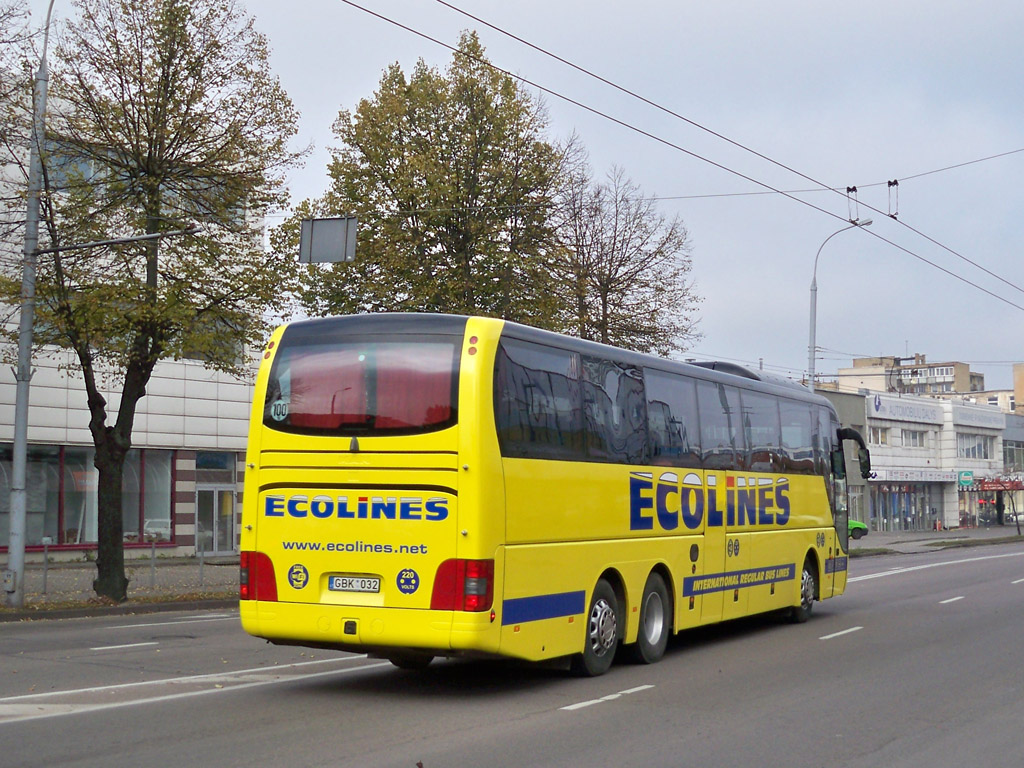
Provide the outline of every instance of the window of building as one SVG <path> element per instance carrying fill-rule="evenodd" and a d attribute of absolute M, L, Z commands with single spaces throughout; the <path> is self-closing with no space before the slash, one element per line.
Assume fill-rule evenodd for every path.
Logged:
<path fill-rule="evenodd" d="M 985 460 L 993 458 L 995 437 L 977 434 L 957 433 L 957 445 L 958 457 L 972 459 L 981 459 Z"/>
<path fill-rule="evenodd" d="M 904 429 L 902 432 L 902 443 L 904 447 L 921 448 L 927 447 L 927 431 L 919 430 L 910 430 Z"/>
<path fill-rule="evenodd" d="M 1003 444 L 1004 448 L 1004 471 L 1007 473 L 1015 473 L 1024 472 L 1024 442 L 1004 440 Z"/>
<path fill-rule="evenodd" d="M 54 545 L 93 545 L 98 540 L 98 471 L 94 465 L 94 449 L 88 447 L 56 446 L 30 446 L 28 453 L 26 495 L 26 546 L 42 546 L 44 536 Z M 122 483 L 122 524 L 125 543 L 142 542 L 150 533 L 156 541 L 170 541 L 173 492 L 173 451 L 133 449 L 126 459 Z M 10 527 L 10 489 L 13 451 L 11 445 L 0 445 L 0 546 L 7 547 Z"/>
<path fill-rule="evenodd" d="M 873 445 L 888 445 L 889 441 L 889 428 L 885 427 L 869 426 L 869 443 Z"/>

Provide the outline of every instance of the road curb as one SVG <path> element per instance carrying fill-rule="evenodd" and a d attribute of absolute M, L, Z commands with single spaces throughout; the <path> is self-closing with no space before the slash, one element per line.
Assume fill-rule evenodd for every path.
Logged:
<path fill-rule="evenodd" d="M 129 615 L 210 609 L 237 608 L 238 598 L 213 598 L 149 603 L 136 603 L 128 602 L 117 605 L 92 605 L 72 608 L 38 609 L 31 608 L 12 610 L 0 609 L 0 623 L 14 622 Z"/>

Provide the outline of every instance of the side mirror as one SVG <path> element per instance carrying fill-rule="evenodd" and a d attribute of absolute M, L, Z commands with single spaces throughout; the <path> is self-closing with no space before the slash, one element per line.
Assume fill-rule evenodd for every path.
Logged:
<path fill-rule="evenodd" d="M 865 447 L 861 447 L 858 451 L 858 458 L 861 476 L 865 479 L 870 479 L 872 475 L 871 468 L 871 463 L 869 450 Z"/>

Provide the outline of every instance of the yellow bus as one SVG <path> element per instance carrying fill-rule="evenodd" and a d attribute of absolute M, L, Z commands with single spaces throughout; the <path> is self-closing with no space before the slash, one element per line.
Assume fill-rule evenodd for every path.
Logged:
<path fill-rule="evenodd" d="M 841 428 L 830 402 L 798 385 L 721 363 L 692 366 L 489 318 L 395 313 L 299 321 L 277 329 L 267 346 L 255 386 L 242 512 L 240 611 L 245 631 L 276 643 L 365 652 L 406 668 L 421 668 L 438 656 L 498 656 L 537 661 L 568 658 L 577 674 L 601 675 L 620 650 L 647 664 L 662 657 L 671 633 L 766 611 L 787 611 L 805 621 L 814 603 L 843 593 L 847 577 L 848 528 L 843 440 L 858 441 L 863 472 L 867 458 L 862 438 Z"/>

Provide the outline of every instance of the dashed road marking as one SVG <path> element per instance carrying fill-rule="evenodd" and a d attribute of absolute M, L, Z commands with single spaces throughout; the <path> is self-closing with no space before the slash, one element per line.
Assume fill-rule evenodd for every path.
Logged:
<path fill-rule="evenodd" d="M 629 695 L 651 689 L 655 687 L 654 685 L 642 685 L 630 689 L 607 695 L 598 699 L 584 701 L 562 707 L 560 709 L 568 711 L 574 711 L 605 702 L 612 701 L 626 695 Z"/>
<path fill-rule="evenodd" d="M 863 626 L 857 626 L 850 628 L 820 637 L 819 640 L 828 640 L 833 639 L 838 637 L 856 632 L 863 629 Z"/>
<path fill-rule="evenodd" d="M 126 649 L 147 646 L 153 646 L 159 644 L 155 641 L 150 641 L 148 642 L 143 642 L 95 647 L 90 648 L 91 651 L 102 651 Z"/>

